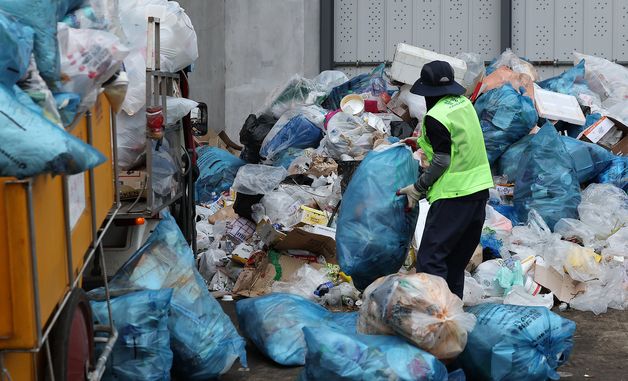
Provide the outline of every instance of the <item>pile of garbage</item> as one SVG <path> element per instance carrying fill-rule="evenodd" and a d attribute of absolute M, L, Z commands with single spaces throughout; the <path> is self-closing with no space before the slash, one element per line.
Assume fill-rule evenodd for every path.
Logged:
<path fill-rule="evenodd" d="M 382 65 L 350 79 L 338 71 L 325 71 L 312 80 L 296 75 L 271 94 L 259 113 L 248 115 L 240 133 L 241 153 L 206 146 L 198 149 L 200 174 L 197 184 L 197 259 L 200 273 L 215 296 L 251 298 L 237 301 L 238 318 L 244 335 L 272 360 L 285 365 L 305 365 L 301 379 L 362 379 L 372 374 L 401 379 L 444 379 L 444 364 L 456 360 L 467 374 L 483 379 L 557 379 L 557 368 L 570 356 L 575 324 L 550 311 L 555 306 L 562 311 L 569 307 L 598 313 L 627 307 L 628 199 L 628 115 L 622 114 L 628 80 L 628 69 L 596 57 L 575 54 L 575 66 L 559 76 L 541 81 L 533 65 L 508 50 L 485 68 L 478 55 L 466 53 L 453 58 L 401 44 L 389 71 Z M 423 200 L 418 209 L 408 209 L 405 197 L 395 195 L 398 189 L 414 182 L 420 174 L 419 152 L 413 152 L 402 140 L 418 135 L 426 109 L 424 98 L 408 92 L 423 63 L 435 58 L 450 62 L 460 83 L 464 84 L 479 116 L 494 177 L 481 243 L 468 266 L 463 301 L 451 293 L 442 279 L 413 272 L 429 205 Z M 396 358 L 376 356 L 384 348 L 399 354 Z M 512 331 L 512 324 L 522 324 L 519 331 Z M 545 337 L 541 346 L 536 344 L 537 337 Z M 344 313 L 359 310 L 358 316 Z M 366 355 L 373 363 L 361 361 Z"/>

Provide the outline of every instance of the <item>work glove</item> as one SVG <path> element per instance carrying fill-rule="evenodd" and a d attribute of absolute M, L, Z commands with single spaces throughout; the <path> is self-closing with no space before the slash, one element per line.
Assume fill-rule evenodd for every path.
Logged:
<path fill-rule="evenodd" d="M 397 195 L 406 195 L 408 202 L 408 206 L 405 211 L 410 211 L 416 207 L 423 196 L 415 187 L 414 184 L 411 184 L 397 191 Z"/>
<path fill-rule="evenodd" d="M 415 150 L 416 152 L 418 148 L 417 137 L 408 137 L 410 138 L 403 139 L 401 142 L 405 144 L 411 148 L 414 153 Z"/>

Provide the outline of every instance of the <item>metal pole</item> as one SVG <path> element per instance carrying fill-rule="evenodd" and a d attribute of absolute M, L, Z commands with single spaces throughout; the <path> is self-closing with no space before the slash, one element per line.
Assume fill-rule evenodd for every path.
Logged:
<path fill-rule="evenodd" d="M 329 70 L 333 69 L 334 65 L 334 0 L 320 0 L 320 44 L 319 48 L 320 58 L 320 71 Z"/>
<path fill-rule="evenodd" d="M 512 42 L 512 0 L 501 0 L 501 12 L 500 35 L 500 46 L 501 52 L 505 51 L 507 48 L 511 48 Z"/>

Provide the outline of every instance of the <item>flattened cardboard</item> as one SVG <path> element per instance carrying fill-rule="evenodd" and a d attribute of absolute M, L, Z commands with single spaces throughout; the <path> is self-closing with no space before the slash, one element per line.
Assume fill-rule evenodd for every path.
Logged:
<path fill-rule="evenodd" d="M 321 226 L 314 226 L 298 227 L 287 233 L 278 232 L 268 221 L 262 221 L 258 226 L 257 233 L 264 244 L 277 250 L 288 250 L 295 249 L 306 250 L 316 254 L 324 256 L 328 263 L 337 263 L 336 256 L 336 250 L 335 233 L 333 229 Z M 305 230 L 310 229 L 311 231 Z"/>
<path fill-rule="evenodd" d="M 254 297 L 264 295 L 270 293 L 272 285 L 276 280 L 285 281 L 291 277 L 295 272 L 308 262 L 285 255 L 278 256 L 278 267 L 271 263 L 267 255 L 256 268 L 245 268 L 240 274 L 236 282 L 232 292 L 235 294 L 246 297 Z"/>
<path fill-rule="evenodd" d="M 542 266 L 537 264 L 535 267 L 534 281 L 553 292 L 554 294 L 560 301 L 568 303 L 577 295 L 585 291 L 586 287 L 585 283 L 573 280 L 569 275 L 565 273 L 561 274 L 552 267 L 550 266 Z"/>

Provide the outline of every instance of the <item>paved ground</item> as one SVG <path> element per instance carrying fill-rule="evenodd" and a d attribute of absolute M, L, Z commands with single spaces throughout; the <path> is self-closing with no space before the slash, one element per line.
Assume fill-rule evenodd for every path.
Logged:
<path fill-rule="evenodd" d="M 590 380 L 613 381 L 628 381 L 628 311 L 619 311 L 611 310 L 606 314 L 596 316 L 591 313 L 569 310 L 560 314 L 576 322 L 577 327 L 574 339 L 575 345 L 569 362 L 559 369 L 564 380 L 571 381 Z M 224 381 L 238 381 L 242 380 L 253 381 L 295 381 L 301 368 L 289 368 L 280 366 L 265 358 L 252 344 L 247 343 L 247 352 L 250 371 L 243 371 L 235 365 L 229 373 L 220 378 Z M 226 303 L 222 303 L 224 310 L 237 324 L 233 302 Z"/>

